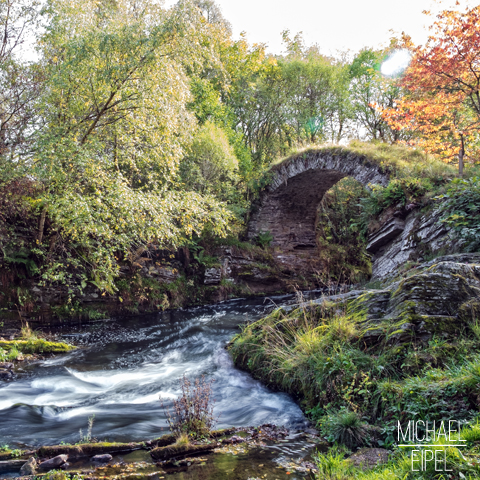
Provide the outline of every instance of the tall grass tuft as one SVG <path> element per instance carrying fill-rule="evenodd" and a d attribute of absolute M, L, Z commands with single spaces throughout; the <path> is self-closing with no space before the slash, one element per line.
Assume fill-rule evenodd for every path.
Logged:
<path fill-rule="evenodd" d="M 362 420 L 358 413 L 351 411 L 342 411 L 329 417 L 328 428 L 334 441 L 341 443 L 351 449 L 353 449 L 364 445 L 368 435 L 366 425 Z"/>

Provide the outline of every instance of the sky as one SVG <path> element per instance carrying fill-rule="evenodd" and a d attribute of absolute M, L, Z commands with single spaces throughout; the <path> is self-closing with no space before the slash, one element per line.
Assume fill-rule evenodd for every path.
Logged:
<path fill-rule="evenodd" d="M 292 37 L 299 32 L 303 32 L 306 45 L 318 44 L 322 53 L 329 55 L 350 50 L 354 53 L 365 47 L 378 48 L 388 45 L 391 37 L 404 31 L 412 36 L 415 43 L 422 44 L 427 40 L 428 30 L 424 28 L 433 22 L 433 18 L 421 13 L 425 10 L 436 12 L 451 7 L 456 3 L 452 0 L 435 1 L 431 0 L 215 0 L 221 8 L 224 16 L 232 25 L 235 39 L 244 30 L 250 43 L 266 43 L 270 52 L 276 54 L 282 53 L 281 31 L 289 29 Z M 478 4 L 478 0 L 459 0 L 461 8 Z M 174 0 L 166 0 L 166 7 L 174 4 Z"/>

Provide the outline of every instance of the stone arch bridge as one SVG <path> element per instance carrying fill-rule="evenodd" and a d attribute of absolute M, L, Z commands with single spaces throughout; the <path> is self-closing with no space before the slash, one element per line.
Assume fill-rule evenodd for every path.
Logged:
<path fill-rule="evenodd" d="M 256 208 L 254 208 L 248 228 L 248 238 L 253 239 L 261 233 L 269 232 L 273 237 L 271 245 L 277 248 L 277 261 L 286 266 L 291 265 L 293 270 L 299 268 L 311 271 L 315 268 L 315 259 L 318 258 L 315 232 L 318 206 L 325 193 L 337 182 L 348 175 L 367 187 L 371 184 L 388 185 L 389 175 L 375 162 L 362 155 L 341 147 L 311 149 L 295 155 L 271 168 L 272 180 L 262 194 Z"/>

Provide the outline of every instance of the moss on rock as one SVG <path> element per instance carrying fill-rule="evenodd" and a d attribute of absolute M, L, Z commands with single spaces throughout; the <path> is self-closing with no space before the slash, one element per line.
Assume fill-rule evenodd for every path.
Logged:
<path fill-rule="evenodd" d="M 23 353 L 54 353 L 56 354 L 69 352 L 77 347 L 61 342 L 55 342 L 42 339 L 33 339 L 31 340 L 0 340 L 0 347 L 8 351 L 14 348 Z"/>

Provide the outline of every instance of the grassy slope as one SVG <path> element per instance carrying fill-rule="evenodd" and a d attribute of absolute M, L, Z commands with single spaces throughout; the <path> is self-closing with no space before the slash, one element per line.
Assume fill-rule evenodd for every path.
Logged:
<path fill-rule="evenodd" d="M 407 422 L 411 419 L 446 420 L 450 419 L 472 421 L 478 413 L 478 386 L 480 382 L 480 327 L 475 320 L 465 323 L 464 328 L 449 336 L 435 335 L 427 342 L 416 342 L 393 344 L 381 341 L 371 346 L 364 336 L 369 328 L 365 311 L 357 300 L 345 303 L 306 305 L 288 312 L 279 309 L 265 318 L 246 326 L 234 340 L 230 349 L 236 365 L 251 372 L 255 377 L 274 387 L 298 396 L 302 407 L 330 441 L 341 440 L 346 426 L 345 417 L 352 412 L 358 423 L 352 427 L 362 433 L 361 440 L 349 446 L 393 446 L 397 436 L 397 421 Z M 319 478 L 333 479 L 365 477 L 343 461 L 343 454 L 330 454 L 319 458 L 319 464 L 337 464 L 338 472 L 329 476 L 324 472 Z M 392 464 L 368 478 L 403 478 L 408 460 L 403 453 L 398 453 Z M 470 453 L 478 458 L 475 444 L 480 438 L 480 429 L 477 435 L 471 434 Z M 469 466 L 457 458 L 458 469 L 466 474 Z M 334 476 L 345 468 L 344 476 Z M 449 452 L 453 460 L 457 453 Z"/>

